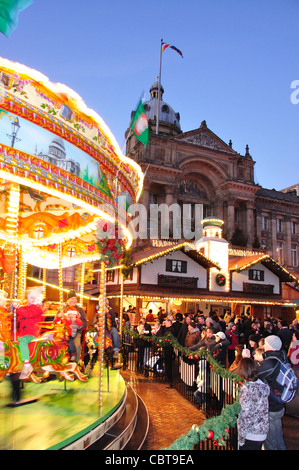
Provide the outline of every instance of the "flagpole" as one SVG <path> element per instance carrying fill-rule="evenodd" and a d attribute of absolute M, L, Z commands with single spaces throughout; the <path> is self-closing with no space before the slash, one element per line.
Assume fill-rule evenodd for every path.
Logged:
<path fill-rule="evenodd" d="M 161 39 L 160 54 L 160 64 L 159 68 L 158 85 L 158 99 L 157 110 L 156 129 L 156 134 L 160 133 L 159 132 L 159 117 L 160 99 L 160 95 L 161 79 L 161 75 L 162 57 L 162 47 L 163 39 Z"/>

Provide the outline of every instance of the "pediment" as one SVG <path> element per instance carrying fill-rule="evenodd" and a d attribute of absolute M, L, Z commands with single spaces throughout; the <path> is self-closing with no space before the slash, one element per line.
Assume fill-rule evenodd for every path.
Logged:
<path fill-rule="evenodd" d="M 227 144 L 223 141 L 211 131 L 207 128 L 199 128 L 199 129 L 181 134 L 177 136 L 176 140 L 180 140 L 180 142 L 185 142 L 193 145 L 210 148 L 210 149 L 222 151 L 232 153 L 236 152 Z"/>

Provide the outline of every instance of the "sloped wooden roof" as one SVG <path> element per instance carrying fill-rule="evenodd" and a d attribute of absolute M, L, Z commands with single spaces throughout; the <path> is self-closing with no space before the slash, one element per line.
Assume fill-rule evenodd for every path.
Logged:
<path fill-rule="evenodd" d="M 165 247 L 149 247 L 135 251 L 132 255 L 132 263 L 134 266 L 138 266 L 154 260 L 158 258 L 166 256 L 166 255 L 174 252 L 180 250 L 189 257 L 199 264 L 206 268 L 215 267 L 219 269 L 221 268 L 217 264 L 197 250 L 195 250 L 193 246 L 187 242 L 185 242 Z"/>
<path fill-rule="evenodd" d="M 299 279 L 266 254 L 259 254 L 250 256 L 242 257 L 231 257 L 229 260 L 229 271 L 242 271 L 250 268 L 254 266 L 260 262 L 272 272 L 279 277 L 282 282 L 298 282 Z"/>

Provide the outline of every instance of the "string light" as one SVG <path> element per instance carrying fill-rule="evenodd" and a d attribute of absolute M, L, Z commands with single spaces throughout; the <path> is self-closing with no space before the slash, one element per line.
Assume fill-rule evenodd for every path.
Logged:
<path fill-rule="evenodd" d="M 204 255 L 194 247 L 191 243 L 187 242 L 186 242 L 181 243 L 176 245 L 173 245 L 165 250 L 161 251 L 158 252 L 154 254 L 141 259 L 135 262 L 134 261 L 134 266 L 138 266 L 142 264 L 144 264 L 160 257 L 162 257 L 174 251 L 175 251 L 179 250 L 183 248 L 187 248 L 189 249 L 185 251 L 194 250 L 203 259 L 213 264 L 213 266 L 217 267 L 217 269 L 221 269 L 214 261 Z"/>
<path fill-rule="evenodd" d="M 166 297 L 157 296 L 143 295 L 125 294 L 124 297 L 129 298 L 139 299 L 151 301 L 175 301 L 193 302 L 216 303 L 230 303 L 249 304 L 247 303 L 262 305 L 273 305 L 289 307 L 294 307 L 298 304 L 292 302 L 284 301 L 267 301 L 248 299 L 230 298 L 230 297 L 219 299 L 221 298 L 213 298 L 181 297 L 176 297 L 164 296 Z M 107 298 L 120 298 L 120 294 L 107 294 Z"/>

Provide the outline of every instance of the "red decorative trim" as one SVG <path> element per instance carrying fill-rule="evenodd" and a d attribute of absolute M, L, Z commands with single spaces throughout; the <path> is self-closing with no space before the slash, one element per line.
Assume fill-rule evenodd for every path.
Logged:
<path fill-rule="evenodd" d="M 10 101 L 4 100 L 1 104 L 2 108 L 39 126 L 64 139 L 82 150 L 100 163 L 102 169 L 112 174 L 115 179 L 118 168 L 118 162 L 114 162 L 117 157 L 120 163 L 120 160 L 111 145 L 107 145 L 107 155 L 103 154 L 98 150 L 84 140 L 84 136 L 78 136 L 74 134 L 75 130 L 69 129 L 67 125 L 63 128 L 63 123 L 59 120 L 59 125 L 55 122 L 55 118 L 51 119 L 50 115 L 46 114 L 41 110 L 35 110 L 27 108 L 24 103 L 17 103 L 14 101 Z M 132 185 L 122 172 L 118 172 L 118 179 L 125 190 L 127 190 L 134 201 L 136 196 Z M 108 154 L 112 152 L 113 158 Z M 126 165 L 121 162 L 120 164 L 126 167 Z"/>

